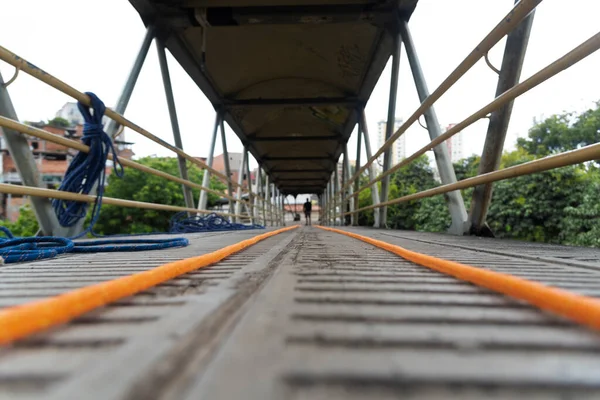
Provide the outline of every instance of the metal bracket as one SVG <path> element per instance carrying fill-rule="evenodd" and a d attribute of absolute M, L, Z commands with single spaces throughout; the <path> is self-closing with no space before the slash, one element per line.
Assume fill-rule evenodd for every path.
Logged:
<path fill-rule="evenodd" d="M 18 65 L 15 69 L 14 75 L 6 82 L 3 85 L 4 88 L 6 88 L 16 80 L 20 71 L 20 67 Z"/>
<path fill-rule="evenodd" d="M 490 62 L 489 57 L 489 52 L 486 52 L 485 55 L 485 61 L 489 68 L 493 70 L 496 74 L 500 75 L 500 70 L 498 69 Z"/>

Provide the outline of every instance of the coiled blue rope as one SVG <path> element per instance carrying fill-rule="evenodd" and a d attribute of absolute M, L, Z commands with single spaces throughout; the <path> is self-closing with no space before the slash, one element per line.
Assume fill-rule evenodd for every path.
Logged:
<path fill-rule="evenodd" d="M 106 108 L 103 102 L 94 94 L 90 92 L 85 92 L 90 97 L 92 112 L 89 107 L 78 101 L 78 107 L 84 119 L 82 142 L 89 147 L 89 153 L 79 152 L 71 162 L 65 174 L 64 179 L 59 188 L 60 191 L 65 191 L 74 193 L 89 194 L 98 182 L 96 200 L 93 207 L 90 227 L 81 236 L 85 235 L 91 230 L 98 219 L 103 197 L 106 176 L 105 167 L 109 152 L 113 154 L 114 172 L 118 177 L 122 177 L 124 173 L 123 167 L 119 161 L 111 139 L 103 130 L 102 121 Z M 87 215 L 88 203 L 54 199 L 53 205 L 60 224 L 65 227 L 71 227 Z"/>
<path fill-rule="evenodd" d="M 170 231 L 173 233 L 191 233 L 213 231 L 245 230 L 256 229 L 264 229 L 264 226 L 255 224 L 251 225 L 247 225 L 229 222 L 226 218 L 213 213 L 203 217 L 189 217 L 187 212 L 181 212 L 176 214 L 172 217 Z"/>
<path fill-rule="evenodd" d="M 115 175 L 122 178 L 124 171 L 119 161 L 111 139 L 103 130 L 102 121 L 106 108 L 103 102 L 93 93 L 85 92 L 90 97 L 92 112 L 89 107 L 79 102 L 78 107 L 84 119 L 82 142 L 89 147 L 89 153 L 79 152 L 70 163 L 59 190 L 75 193 L 89 194 L 98 182 L 96 199 L 92 211 L 92 216 L 89 227 L 80 234 L 72 238 L 46 237 L 16 238 L 5 226 L 0 228 L 8 238 L 0 238 L 0 257 L 7 263 L 30 261 L 51 258 L 64 253 L 73 252 L 78 253 L 157 250 L 162 249 L 187 246 L 190 242 L 184 238 L 160 239 L 139 239 L 105 240 L 90 242 L 74 242 L 73 240 L 93 232 L 93 227 L 99 218 L 106 177 L 105 166 L 110 152 L 113 156 Z M 63 227 L 72 227 L 80 220 L 85 217 L 88 209 L 88 203 L 55 199 L 52 203 L 59 222 Z"/>

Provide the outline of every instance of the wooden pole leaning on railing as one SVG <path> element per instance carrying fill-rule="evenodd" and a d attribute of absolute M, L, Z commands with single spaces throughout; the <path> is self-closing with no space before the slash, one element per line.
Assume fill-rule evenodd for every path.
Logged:
<path fill-rule="evenodd" d="M 515 99 L 530 90 L 582 60 L 600 49 L 600 33 L 597 33 L 571 51 L 527 79 L 508 90 L 496 98 L 491 102 L 432 141 L 390 169 L 361 187 L 354 193 L 349 196 L 357 196 L 361 191 L 370 187 L 388 175 L 409 164 L 422 155 L 484 117 Z"/>
<path fill-rule="evenodd" d="M 90 101 L 88 96 L 22 58 L 11 52 L 0 45 L 0 59 L 20 70 L 38 79 L 80 102 L 90 106 Z M 201 161 L 184 152 L 183 150 L 174 146 L 154 135 L 107 107 L 105 115 L 122 125 L 127 127 L 158 144 L 170 150 L 201 168 L 208 170 L 214 175 L 225 182 L 231 182 L 234 187 L 238 186 L 237 182 L 232 182 L 228 176 L 210 167 Z"/>
<path fill-rule="evenodd" d="M 507 168 L 484 174 L 469 178 L 450 184 L 444 185 L 395 199 L 382 203 L 361 208 L 355 211 L 359 212 L 377 208 L 384 206 L 430 197 L 456 190 L 465 189 L 479 185 L 536 173 L 547 171 L 553 169 L 586 162 L 600 159 L 600 142 L 589 146 L 555 155 L 550 156 Z"/>
<path fill-rule="evenodd" d="M 382 154 L 413 124 L 445 93 L 496 44 L 505 36 L 519 25 L 522 20 L 542 2 L 542 0 L 520 0 L 511 10 L 456 68 L 439 86 L 435 91 L 428 96 L 411 116 L 406 121 L 362 167 L 357 170 L 342 189 L 343 191 L 353 182 Z"/>

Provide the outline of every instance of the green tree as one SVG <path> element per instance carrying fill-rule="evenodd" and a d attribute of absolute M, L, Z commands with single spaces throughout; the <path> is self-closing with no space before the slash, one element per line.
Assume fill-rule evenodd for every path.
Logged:
<path fill-rule="evenodd" d="M 181 184 L 133 169 L 127 168 L 123 177 L 119 178 L 113 174 L 109 176 L 105 196 L 123 199 L 172 205 L 181 206 L 185 205 Z M 102 234 L 136 233 L 163 232 L 168 231 L 173 212 L 133 208 L 127 208 L 109 205 L 103 205 L 98 222 L 95 227 L 95 231 Z M 141 164 L 177 176 L 179 176 L 177 158 L 158 158 L 148 157 L 137 161 Z M 202 182 L 203 172 L 195 166 L 188 166 L 189 180 L 198 184 Z M 211 180 L 211 188 L 221 191 L 226 190 L 226 185 L 216 180 Z M 209 207 L 213 206 L 218 197 L 209 193 L 208 200 Z M 192 189 L 193 195 L 196 200 L 199 196 L 199 189 Z"/>
<path fill-rule="evenodd" d="M 527 138 L 518 138 L 517 143 L 518 147 L 524 150 L 528 153 L 537 157 L 541 157 L 575 149 L 592 144 L 600 142 L 600 101 L 595 104 L 595 108 L 589 109 L 578 115 L 574 113 L 565 113 L 552 116 L 540 122 L 536 121 L 534 126 L 530 130 Z"/>
<path fill-rule="evenodd" d="M 60 128 L 68 128 L 71 124 L 69 121 L 61 117 L 56 117 L 48 121 L 48 125 L 49 125 Z"/>
<path fill-rule="evenodd" d="M 478 172 L 480 161 L 480 157 L 475 155 L 471 155 L 473 156 L 460 160 L 453 164 L 457 180 L 461 180 L 475 176 L 479 173 Z"/>
<path fill-rule="evenodd" d="M 426 155 L 422 155 L 411 163 L 401 168 L 392 175 L 389 195 L 389 199 L 393 199 L 416 193 L 420 191 L 434 187 L 437 185 L 434 179 L 433 171 L 429 164 L 429 159 Z M 411 201 L 395 204 L 388 207 L 388 225 L 394 229 L 407 229 L 412 230 L 416 229 L 417 223 L 415 216 L 421 206 L 421 200 L 411 200 Z"/>
<path fill-rule="evenodd" d="M 561 226 L 566 215 L 565 211 L 566 207 L 575 207 L 582 201 L 582 194 L 585 188 L 585 170 L 578 166 L 570 166 L 549 171 L 496 182 L 494 188 L 494 197 L 489 210 L 487 220 L 489 225 L 497 236 L 532 241 L 557 243 L 561 241 Z M 533 156 L 527 154 L 521 149 L 504 155 L 502 164 L 507 167 L 529 161 Z"/>
<path fill-rule="evenodd" d="M 35 236 L 39 229 L 38 223 L 34 213 L 30 206 L 27 203 L 20 208 L 19 215 L 16 221 L 12 222 L 5 220 L 0 222 L 0 226 L 6 227 L 11 231 L 14 236 L 20 237 L 24 237 Z"/>
<path fill-rule="evenodd" d="M 575 205 L 567 206 L 564 210 L 564 217 L 561 222 L 560 226 L 561 230 L 561 239 L 564 244 L 581 246 L 600 247 L 600 202 L 598 202 L 598 196 L 600 193 L 600 173 L 596 170 L 590 172 L 583 177 L 583 191 L 580 202 Z"/>

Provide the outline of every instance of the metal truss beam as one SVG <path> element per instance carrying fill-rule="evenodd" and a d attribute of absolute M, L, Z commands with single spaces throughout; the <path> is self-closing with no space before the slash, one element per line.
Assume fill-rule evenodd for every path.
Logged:
<path fill-rule="evenodd" d="M 297 142 L 310 141 L 308 142 L 317 141 L 342 141 L 342 137 L 339 135 L 332 135 L 330 136 L 294 136 L 272 137 L 250 137 L 248 140 L 251 142 Z"/>
<path fill-rule="evenodd" d="M 508 34 L 496 92 L 496 97 L 518 84 L 520 77 L 535 13 L 535 9 L 523 20 L 517 28 Z M 503 149 L 514 102 L 513 100 L 491 114 L 488 129 L 479 167 L 479 175 L 494 171 L 499 168 Z M 485 221 L 492 198 L 493 184 L 489 183 L 474 187 L 469 216 L 469 233 L 481 236 L 493 236 L 493 233 Z"/>
<path fill-rule="evenodd" d="M 304 106 L 308 107 L 315 106 L 328 106 L 333 105 L 354 107 L 361 102 L 357 97 L 344 97 L 326 98 L 320 97 L 318 98 L 281 98 L 265 99 L 261 98 L 253 99 L 223 99 L 223 104 L 226 108 L 247 107 L 262 107 L 285 106 Z"/>

